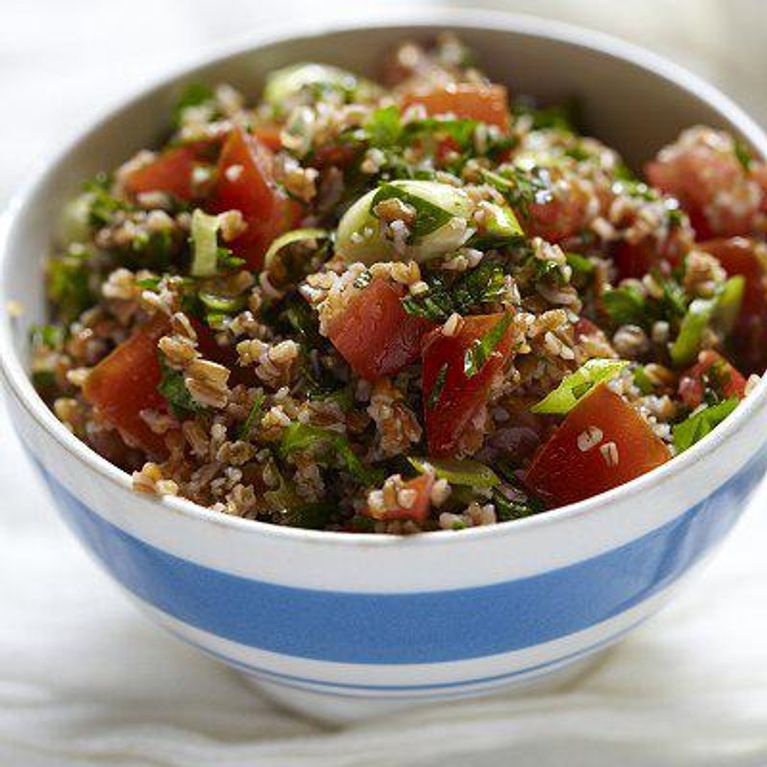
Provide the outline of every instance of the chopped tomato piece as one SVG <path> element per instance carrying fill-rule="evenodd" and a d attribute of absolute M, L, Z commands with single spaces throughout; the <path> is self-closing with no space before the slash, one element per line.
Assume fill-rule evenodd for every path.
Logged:
<path fill-rule="evenodd" d="M 434 474 L 426 473 L 404 483 L 404 490 L 410 490 L 415 491 L 415 499 L 409 507 L 402 506 L 398 508 L 387 510 L 381 515 L 377 517 L 384 520 L 400 520 L 409 519 L 422 523 L 429 515 L 431 503 L 430 498 L 431 489 L 434 483 Z"/>
<path fill-rule="evenodd" d="M 645 166 L 645 173 L 650 183 L 678 199 L 689 215 L 698 240 L 718 235 L 729 236 L 748 233 L 752 230 L 755 216 L 764 200 L 759 185 L 746 171 L 736 153 L 734 144 L 723 134 L 708 128 L 698 128 L 685 131 L 676 143 L 664 148 L 655 159 Z"/>
<path fill-rule="evenodd" d="M 755 240 L 741 237 L 716 239 L 701 243 L 699 247 L 717 258 L 729 275 L 742 275 L 745 279 L 745 288 L 740 312 L 736 326 L 729 339 L 735 357 L 744 372 L 763 372 L 767 359 L 767 249 Z"/>
<path fill-rule="evenodd" d="M 560 506 L 579 501 L 625 483 L 663 464 L 671 458 L 669 450 L 640 415 L 616 393 L 602 384 L 597 386 L 577 404 L 536 455 L 525 476 L 525 482 L 530 490 L 550 503 Z"/>
<path fill-rule="evenodd" d="M 328 144 L 317 147 L 310 161 L 311 166 L 322 169 L 334 166 L 338 168 L 345 168 L 353 163 L 359 151 L 357 147 L 351 144 Z"/>
<path fill-rule="evenodd" d="M 140 415 L 142 410 L 151 409 L 166 410 L 166 401 L 157 389 L 161 379 L 161 371 L 158 358 L 157 341 L 168 329 L 166 318 L 157 318 L 138 329 L 92 369 L 83 387 L 83 397 L 93 405 L 99 416 L 116 428 L 129 444 L 139 446 L 153 454 L 164 456 L 167 452 L 163 436 L 154 433 Z"/>
<path fill-rule="evenodd" d="M 630 243 L 623 241 L 617 243 L 612 253 L 612 257 L 617 269 L 620 279 L 633 278 L 639 279 L 648 273 L 664 259 L 673 267 L 680 265 L 692 246 L 692 234 L 686 225 L 672 228 L 667 237 L 660 242 L 652 237 L 646 237 L 636 243 Z"/>
<path fill-rule="evenodd" d="M 260 269 L 264 255 L 270 243 L 278 236 L 296 225 L 301 215 L 301 207 L 276 186 L 272 172 L 272 156 L 268 149 L 253 136 L 238 128 L 230 133 L 224 145 L 218 162 L 216 183 L 208 207 L 215 213 L 235 209 L 242 213 L 248 228 L 229 244 L 234 254 L 246 260 L 249 267 L 254 270 Z"/>
<path fill-rule="evenodd" d="M 498 85 L 459 83 L 438 87 L 426 92 L 405 94 L 402 107 L 407 107 L 417 104 L 422 105 L 430 116 L 451 114 L 458 118 L 475 120 L 496 126 L 506 133 L 509 129 L 509 116 L 507 92 L 505 87 Z"/>
<path fill-rule="evenodd" d="M 280 134 L 282 129 L 281 126 L 275 123 L 262 123 L 252 128 L 253 134 L 260 143 L 272 152 L 278 151 L 282 149 L 282 144 Z"/>
<path fill-rule="evenodd" d="M 469 377 L 464 371 L 466 352 L 505 317 L 503 313 L 465 317 L 454 335 L 445 335 L 441 328 L 434 331 L 424 339 L 422 384 L 428 452 L 432 456 L 449 456 L 455 454 L 466 430 L 485 405 L 492 385 L 513 352 L 513 330 L 509 329 L 475 375 Z"/>
<path fill-rule="evenodd" d="M 580 232 L 587 224 L 590 213 L 591 199 L 583 187 L 564 176 L 552 179 L 550 190 L 552 196 L 548 201 L 530 204 L 527 211 L 519 211 L 522 216 L 525 231 L 531 236 L 539 236 L 550 242 L 557 243 Z"/>
<path fill-rule="evenodd" d="M 93 405 L 101 417 L 117 429 L 127 442 L 141 447 L 151 453 L 163 456 L 167 453 L 164 437 L 153 433 L 140 414 L 142 410 L 151 409 L 167 411 L 167 402 L 157 389 L 162 377 L 157 345 L 158 341 L 170 328 L 165 316 L 157 316 L 136 331 L 93 368 L 83 388 L 84 398 Z M 204 357 L 226 366 L 233 371 L 232 377 L 236 383 L 250 383 L 253 377 L 247 370 L 237 367 L 237 355 L 234 349 L 218 345 L 212 331 L 205 325 L 193 318 L 192 323 L 197 335 L 198 347 Z"/>
<path fill-rule="evenodd" d="M 736 397 L 741 400 L 745 395 L 746 381 L 739 371 L 717 352 L 712 350 L 705 350 L 698 355 L 698 362 L 681 376 L 679 384 L 679 395 L 686 405 L 692 409 L 698 407 L 704 399 L 705 389 L 711 389 L 720 397 L 725 398 Z"/>
<path fill-rule="evenodd" d="M 333 321 L 329 329 L 330 340 L 353 369 L 362 377 L 371 380 L 396 373 L 409 364 L 417 360 L 420 355 L 422 337 L 434 327 L 433 323 L 407 313 L 402 306 L 401 299 L 404 294 L 404 288 L 379 278 L 374 280 L 351 301 L 342 314 Z"/>
<path fill-rule="evenodd" d="M 124 182 L 126 191 L 132 196 L 150 192 L 165 192 L 181 200 L 190 201 L 196 197 L 193 181 L 193 169 L 201 163 L 200 148 L 196 144 L 169 148 L 162 152 L 153 162 L 138 168 L 127 176 Z"/>

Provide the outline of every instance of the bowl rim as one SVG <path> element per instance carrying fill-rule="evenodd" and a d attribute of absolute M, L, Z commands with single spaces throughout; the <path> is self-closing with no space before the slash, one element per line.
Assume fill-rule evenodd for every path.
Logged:
<path fill-rule="evenodd" d="M 209 67 L 266 46 L 338 32 L 408 26 L 416 33 L 434 26 L 452 29 L 460 34 L 461 29 L 524 33 L 545 41 L 562 42 L 602 53 L 641 68 L 702 100 L 734 125 L 762 157 L 767 157 L 767 135 L 739 106 L 713 86 L 681 66 L 645 48 L 600 31 L 537 16 L 500 11 L 438 8 L 378 8 L 345 16 L 342 20 L 330 17 L 319 20 L 293 20 L 244 34 L 211 46 L 112 100 L 91 119 L 75 129 L 61 144 L 38 163 L 37 171 L 13 194 L 0 215 L 0 273 L 4 272 L 10 259 L 9 239 L 13 223 L 31 205 L 51 174 L 73 149 L 90 138 L 103 124 L 150 93 L 175 84 L 197 68 Z M 454 531 L 440 530 L 409 536 L 338 532 L 289 527 L 222 514 L 180 497 L 164 496 L 153 500 L 158 506 L 204 523 L 214 523 L 240 533 L 344 547 L 377 547 L 453 545 L 490 536 L 510 535 L 565 523 L 645 492 L 648 487 L 667 483 L 706 455 L 723 448 L 767 401 L 767 376 L 763 378 L 749 396 L 725 422 L 682 455 L 629 482 L 595 496 L 533 516 L 492 525 L 465 529 L 457 536 Z M 6 309 L 0 325 L 0 376 L 16 401 L 49 436 L 75 458 L 106 479 L 132 494 L 131 477 L 76 437 L 59 421 L 35 391 L 20 355 L 15 350 L 12 335 L 13 313 Z"/>

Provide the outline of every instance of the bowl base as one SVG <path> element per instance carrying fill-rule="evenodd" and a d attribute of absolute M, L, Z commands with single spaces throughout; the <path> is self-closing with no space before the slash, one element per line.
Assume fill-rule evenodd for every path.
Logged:
<path fill-rule="evenodd" d="M 350 694 L 329 693 L 294 687 L 272 682 L 251 674 L 238 672 L 243 681 L 256 692 L 279 708 L 317 723 L 330 726 L 343 726 L 397 713 L 419 706 L 442 704 L 457 700 L 503 694 L 515 696 L 539 695 L 558 691 L 574 683 L 601 663 L 612 648 L 606 647 L 573 663 L 533 678 L 505 683 L 468 692 L 441 695 L 373 697 Z"/>

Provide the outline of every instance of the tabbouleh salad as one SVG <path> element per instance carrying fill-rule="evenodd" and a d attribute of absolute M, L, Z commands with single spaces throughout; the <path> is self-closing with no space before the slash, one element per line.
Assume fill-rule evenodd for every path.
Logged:
<path fill-rule="evenodd" d="M 31 373 L 37 390 L 72 432 L 112 463 L 131 473 L 137 492 L 184 497 L 222 513 L 283 525 L 347 532 L 405 533 L 486 525 L 525 517 L 598 494 L 651 470 L 691 447 L 727 417 L 759 380 L 767 347 L 767 169 L 735 137 L 700 125 L 686 130 L 635 175 L 612 148 L 580 133 L 573 109 L 537 104 L 487 80 L 459 40 L 447 35 L 427 44 L 406 41 L 383 60 L 378 83 L 324 64 L 302 63 L 272 73 L 255 107 L 230 86 L 188 85 L 170 118 L 168 142 L 87 183 L 64 212 L 63 245 L 46 265 L 52 324 L 33 329 Z"/>

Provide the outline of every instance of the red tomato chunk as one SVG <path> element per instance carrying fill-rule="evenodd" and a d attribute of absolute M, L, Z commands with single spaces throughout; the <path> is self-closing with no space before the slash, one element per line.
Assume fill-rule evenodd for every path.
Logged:
<path fill-rule="evenodd" d="M 734 396 L 741 400 L 745 397 L 746 379 L 728 361 L 715 351 L 707 350 L 699 353 L 698 362 L 681 376 L 679 384 L 679 395 L 688 407 L 693 409 L 699 406 L 703 400 L 706 388 L 712 388 L 720 397 L 729 398 Z"/>
<path fill-rule="evenodd" d="M 164 150 L 153 162 L 138 168 L 127 176 L 124 183 L 126 191 L 132 196 L 153 192 L 165 192 L 181 200 L 188 201 L 195 199 L 193 180 L 193 169 L 200 164 L 200 149 L 193 144 Z"/>
<path fill-rule="evenodd" d="M 404 108 L 417 104 L 422 105 L 430 116 L 451 114 L 457 118 L 475 120 L 496 126 L 504 132 L 509 131 L 509 116 L 507 92 L 505 87 L 499 85 L 469 84 L 459 83 L 439 87 L 427 92 L 406 94 L 403 103 Z"/>
<path fill-rule="evenodd" d="M 378 518 L 388 521 L 410 519 L 420 523 L 428 518 L 430 510 L 430 495 L 434 480 L 433 474 L 427 473 L 405 482 L 403 490 L 415 491 L 415 499 L 411 506 L 386 510 L 382 515 L 378 514 Z"/>
<path fill-rule="evenodd" d="M 579 402 L 536 455 L 525 476 L 525 481 L 530 490 L 556 507 L 582 500 L 625 483 L 663 464 L 671 458 L 669 450 L 640 415 L 617 394 L 603 384 L 598 386 Z"/>
<path fill-rule="evenodd" d="M 141 411 L 147 409 L 166 410 L 166 401 L 157 389 L 161 379 L 161 370 L 158 357 L 157 342 L 168 329 L 166 318 L 158 318 L 139 328 L 125 341 L 118 346 L 91 371 L 83 388 L 83 395 L 94 407 L 100 417 L 117 429 L 129 444 L 136 445 L 155 455 L 164 456 L 167 452 L 163 436 L 154 433 L 140 416 Z"/>
<path fill-rule="evenodd" d="M 236 209 L 242 213 L 248 228 L 228 245 L 236 256 L 243 258 L 252 270 L 261 269 L 264 254 L 274 239 L 297 224 L 301 215 L 301 207 L 275 185 L 272 173 L 272 154 L 257 138 L 236 128 L 229 135 L 222 150 L 217 169 L 217 179 L 208 208 L 215 213 Z"/>
<path fill-rule="evenodd" d="M 485 405 L 494 379 L 500 374 L 513 351 L 513 332 L 510 328 L 477 373 L 468 377 L 464 371 L 464 363 L 467 350 L 503 319 L 503 313 L 496 314 L 464 317 L 455 335 L 445 335 L 442 329 L 435 330 L 424 340 L 422 384 L 428 451 L 431 456 L 448 456 L 455 453 L 467 428 Z"/>
<path fill-rule="evenodd" d="M 435 326 L 429 321 L 408 314 L 402 306 L 401 299 L 404 294 L 404 288 L 379 278 L 374 280 L 350 302 L 340 317 L 336 318 L 329 328 L 329 337 L 336 348 L 352 368 L 365 379 L 372 380 L 397 373 L 420 357 L 422 337 Z"/>
<path fill-rule="evenodd" d="M 745 278 L 745 288 L 740 312 L 735 329 L 730 338 L 735 355 L 745 372 L 753 372 L 762 373 L 767 362 L 767 248 L 762 244 L 752 239 L 740 237 L 711 240 L 700 244 L 700 248 L 716 257 L 730 276 L 741 275 Z"/>

